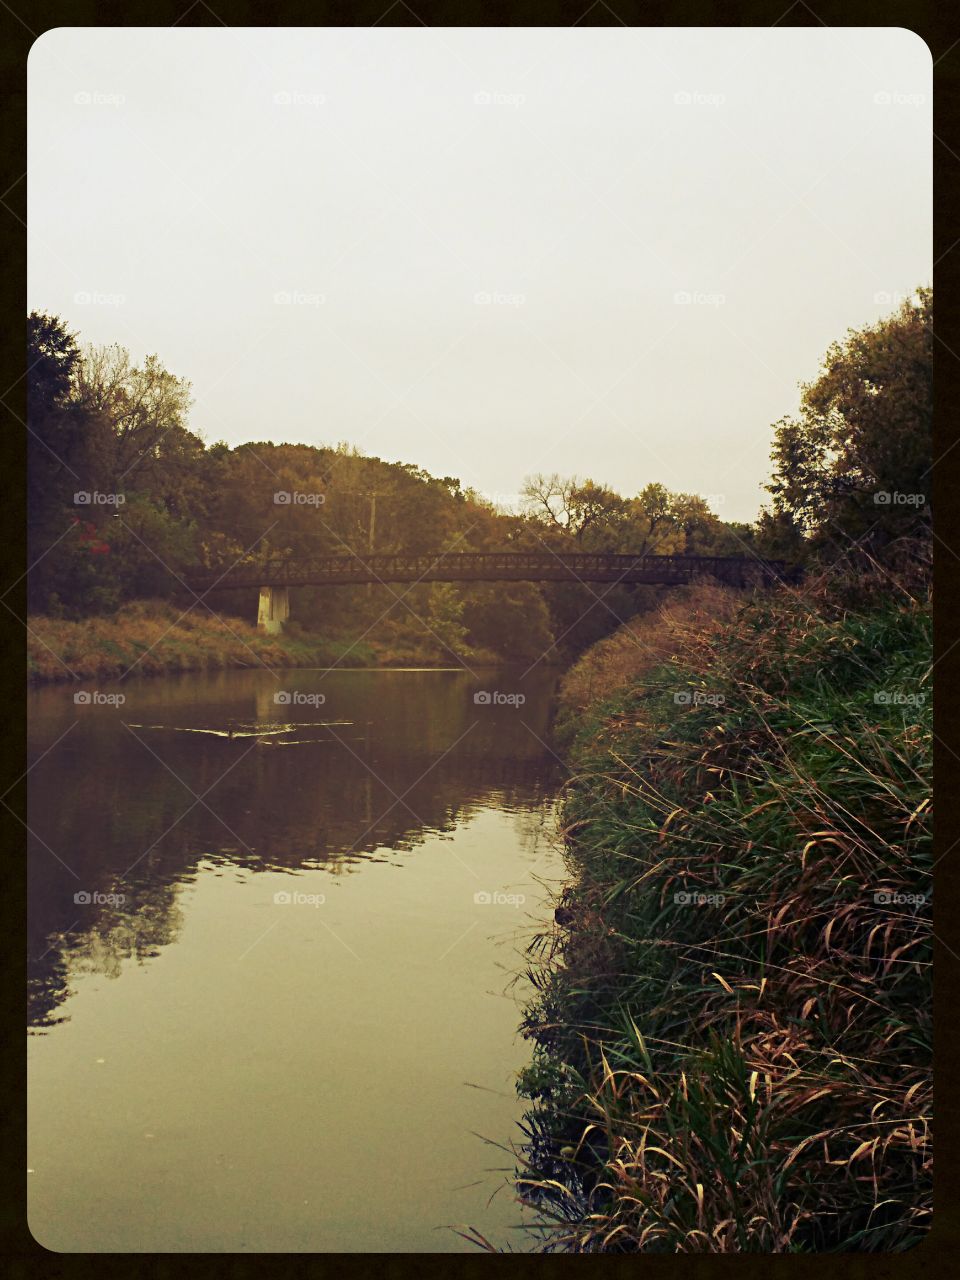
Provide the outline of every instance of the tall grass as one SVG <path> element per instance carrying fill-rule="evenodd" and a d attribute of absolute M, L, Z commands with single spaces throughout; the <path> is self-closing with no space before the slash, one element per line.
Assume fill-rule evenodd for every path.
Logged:
<path fill-rule="evenodd" d="M 930 1219 L 931 639 L 928 602 L 877 575 L 867 607 L 850 608 L 843 583 L 724 606 L 703 628 L 675 616 L 672 655 L 660 660 L 635 656 L 626 685 L 607 679 L 626 650 L 612 646 L 567 680 L 568 725 L 578 722 L 563 813 L 572 874 L 558 913 L 565 926 L 538 939 L 531 974 L 539 992 L 527 1012 L 526 1031 L 535 1041 L 534 1062 L 521 1081 L 528 1098 L 529 1166 L 517 1180 L 522 1196 L 545 1211 L 554 1226 L 553 1249 L 572 1251 L 773 1252 L 906 1249 L 920 1239 Z M 582 701 L 587 677 L 606 689 L 599 703 Z"/>
<path fill-rule="evenodd" d="M 558 730 L 563 738 L 569 738 L 571 729 L 579 724 L 584 711 L 614 694 L 648 670 L 670 659 L 684 644 L 687 636 L 701 635 L 735 619 L 745 600 L 742 593 L 720 585 L 710 578 L 692 584 L 670 589 L 664 595 L 656 608 L 640 613 L 581 655 L 560 682 L 561 700 Z"/>
<path fill-rule="evenodd" d="M 323 665 L 336 661 L 350 647 L 349 642 L 308 636 L 293 627 L 288 635 L 268 636 L 242 620 L 194 610 L 186 613 L 160 601 L 137 601 L 124 606 L 112 617 L 93 617 L 78 621 L 31 616 L 28 622 L 28 678 L 35 682 L 69 680 L 75 676 L 109 678 L 125 675 L 151 675 L 172 672 L 233 667 Z M 359 644 L 347 657 L 351 665 L 368 665 L 372 660 L 370 645 Z"/>

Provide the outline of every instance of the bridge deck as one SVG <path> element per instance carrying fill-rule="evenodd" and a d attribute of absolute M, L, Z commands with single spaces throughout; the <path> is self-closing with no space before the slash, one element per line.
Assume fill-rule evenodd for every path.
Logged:
<path fill-rule="evenodd" d="M 746 586 L 795 579 L 796 570 L 784 562 L 745 557 L 668 556 L 590 553 L 563 554 L 518 552 L 485 552 L 410 555 L 328 556 L 294 560 L 274 560 L 259 566 L 241 564 L 222 573 L 215 571 L 191 575 L 186 584 L 192 591 L 257 587 L 312 586 L 405 582 L 520 581 L 599 582 L 633 584 L 681 584 L 701 576 L 712 576 L 729 585 Z"/>

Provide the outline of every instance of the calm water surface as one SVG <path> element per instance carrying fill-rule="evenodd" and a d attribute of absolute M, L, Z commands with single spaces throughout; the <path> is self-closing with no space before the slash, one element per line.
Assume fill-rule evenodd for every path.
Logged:
<path fill-rule="evenodd" d="M 562 875 L 553 835 L 553 797 L 562 771 L 548 747 L 551 676 L 402 671 L 248 672 L 196 674 L 97 687 L 100 695 L 123 693 L 123 705 L 74 703 L 75 685 L 31 693 L 29 1153 L 30 1227 L 40 1244 L 55 1251 L 459 1251 L 473 1249 L 450 1226 L 473 1226 L 501 1248 L 529 1249 L 534 1237 L 505 1180 L 515 1163 L 507 1148 L 522 1141 L 514 1082 L 531 1049 L 516 1033 L 524 987 L 511 984 L 524 944 L 549 915 L 548 890 Z M 523 706 L 474 702 L 477 689 L 524 693 Z"/>

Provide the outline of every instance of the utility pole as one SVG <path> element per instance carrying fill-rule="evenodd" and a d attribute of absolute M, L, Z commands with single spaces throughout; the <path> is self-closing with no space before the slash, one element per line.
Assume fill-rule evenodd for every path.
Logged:
<path fill-rule="evenodd" d="M 343 492 L 362 497 L 368 497 L 370 501 L 370 512 L 368 526 L 367 548 L 368 554 L 372 556 L 375 550 L 376 510 L 376 503 L 378 495 L 377 491 L 352 490 L 354 491 L 344 490 Z M 367 582 L 366 587 L 366 594 L 369 600 L 372 592 L 372 582 Z"/>
<path fill-rule="evenodd" d="M 375 491 L 369 494 L 371 504 L 370 509 L 370 514 L 368 538 L 368 554 L 373 555 L 374 551 L 374 547 L 376 516 L 376 501 L 377 495 Z M 372 590 L 372 583 L 368 582 L 366 594 L 369 600 Z"/>

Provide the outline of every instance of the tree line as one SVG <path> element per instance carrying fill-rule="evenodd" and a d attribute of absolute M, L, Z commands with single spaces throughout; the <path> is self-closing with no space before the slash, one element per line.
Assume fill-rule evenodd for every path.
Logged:
<path fill-rule="evenodd" d="M 123 346 L 82 344 L 59 317 L 35 312 L 28 316 L 28 608 L 35 613 L 74 618 L 111 612 L 135 598 L 187 600 L 181 580 L 192 571 L 316 554 L 537 550 L 773 557 L 801 561 L 855 554 L 882 556 L 922 543 L 929 532 L 932 403 L 932 292 L 921 288 L 892 315 L 831 345 L 816 380 L 803 388 L 800 414 L 774 424 L 769 504 L 754 523 L 723 521 L 701 495 L 672 492 L 656 481 L 629 497 L 593 480 L 544 473 L 527 478 L 518 511 L 504 510 L 450 476 L 434 477 L 418 466 L 365 456 L 347 444 L 206 443 L 190 425 L 191 387 L 152 354 L 138 364 Z M 601 637 L 658 593 L 655 588 L 615 587 L 599 601 L 589 589 L 558 584 L 417 585 L 401 605 L 387 587 L 302 588 L 295 611 L 301 626 L 336 631 L 368 626 L 385 613 L 417 618 L 454 650 L 477 647 L 519 658 L 551 650 L 563 658 Z M 246 607 L 236 596 L 212 600 L 227 612 Z"/>

